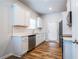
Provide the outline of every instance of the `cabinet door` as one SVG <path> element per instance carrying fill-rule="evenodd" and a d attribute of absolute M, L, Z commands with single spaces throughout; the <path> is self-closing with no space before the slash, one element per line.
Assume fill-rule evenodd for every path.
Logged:
<path fill-rule="evenodd" d="M 14 25 L 25 25 L 25 9 L 23 8 L 21 8 L 23 7 L 17 4 L 15 4 L 14 7 Z"/>
<path fill-rule="evenodd" d="M 43 33 L 40 33 L 40 37 L 41 43 L 44 41 L 44 37 Z"/>
<path fill-rule="evenodd" d="M 15 55 L 20 56 L 24 54 L 26 51 L 27 53 L 28 47 L 28 37 L 14 37 L 12 38 L 13 50 L 15 51 L 13 51 Z"/>
<path fill-rule="evenodd" d="M 37 34 L 36 37 L 36 46 L 43 42 L 45 39 L 44 33 L 39 33 L 41 34 Z"/>
<path fill-rule="evenodd" d="M 25 13 L 27 14 L 25 14 L 26 20 L 25 18 L 26 23 L 25 23 L 28 27 L 30 24 L 31 12 L 28 10 L 27 9 Z"/>
<path fill-rule="evenodd" d="M 22 54 L 26 53 L 28 50 L 28 37 L 22 37 L 22 46 L 21 44 L 22 48 Z"/>
<path fill-rule="evenodd" d="M 36 20 L 32 18 L 30 18 L 30 19 L 29 23 L 30 21 L 29 28 L 32 29 L 36 29 Z"/>
<path fill-rule="evenodd" d="M 39 39 L 40 41 L 38 33 L 36 36 L 36 46 L 40 44 Z"/>
<path fill-rule="evenodd" d="M 42 28 L 42 20 L 39 16 L 37 19 L 37 26 L 38 28 Z"/>
<path fill-rule="evenodd" d="M 22 40 L 21 42 L 22 38 L 20 37 L 12 37 L 12 39 L 13 51 L 15 55 L 20 56 L 21 55 L 22 47 L 21 48 Z"/>
<path fill-rule="evenodd" d="M 36 46 L 40 44 L 42 41 L 41 40 L 41 36 L 42 35 L 38 34 L 36 36 Z"/>
<path fill-rule="evenodd" d="M 45 37 L 44 33 L 41 33 L 41 35 L 42 43 L 45 39 Z"/>

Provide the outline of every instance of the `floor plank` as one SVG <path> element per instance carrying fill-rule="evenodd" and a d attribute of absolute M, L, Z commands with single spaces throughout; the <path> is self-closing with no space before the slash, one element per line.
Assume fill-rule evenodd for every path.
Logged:
<path fill-rule="evenodd" d="M 33 50 L 23 56 L 21 59 L 62 59 L 62 49 L 60 48 L 58 43 L 52 42 L 45 42 L 43 43 L 37 47 Z"/>

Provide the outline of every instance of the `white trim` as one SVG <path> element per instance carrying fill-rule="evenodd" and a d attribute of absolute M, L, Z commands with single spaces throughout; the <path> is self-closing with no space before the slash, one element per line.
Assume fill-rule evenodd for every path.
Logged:
<path fill-rule="evenodd" d="M 17 57 L 21 57 L 21 55 L 13 54 L 13 55 Z"/>
<path fill-rule="evenodd" d="M 0 57 L 0 59 L 4 59 L 14 54 L 10 53 L 10 54 Z"/>
<path fill-rule="evenodd" d="M 8 57 L 13 55 L 18 57 L 22 57 L 19 55 L 15 55 L 17 54 L 10 53 L 10 54 L 0 57 L 0 59 L 4 59 Z"/>
<path fill-rule="evenodd" d="M 63 37 L 63 40 L 71 40 L 72 42 L 72 37 Z"/>

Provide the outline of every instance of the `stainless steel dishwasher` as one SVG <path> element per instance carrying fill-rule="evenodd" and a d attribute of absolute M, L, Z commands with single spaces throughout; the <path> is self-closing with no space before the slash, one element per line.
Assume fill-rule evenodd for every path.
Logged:
<path fill-rule="evenodd" d="M 28 47 L 29 51 L 33 49 L 34 47 L 35 49 L 36 41 L 36 35 L 29 35 L 28 38 Z"/>

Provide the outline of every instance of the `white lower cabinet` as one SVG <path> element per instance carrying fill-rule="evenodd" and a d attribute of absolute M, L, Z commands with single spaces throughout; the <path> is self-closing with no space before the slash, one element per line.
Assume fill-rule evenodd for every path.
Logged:
<path fill-rule="evenodd" d="M 15 56 L 20 56 L 27 52 L 28 50 L 28 37 L 24 37 L 17 36 L 13 37 L 12 42 L 13 40 L 13 54 L 17 55 Z"/>
<path fill-rule="evenodd" d="M 45 36 L 43 32 L 41 35 L 42 42 L 45 41 Z"/>
<path fill-rule="evenodd" d="M 45 40 L 44 36 L 45 37 L 43 33 L 40 33 L 36 35 L 36 46 L 43 42 Z"/>
<path fill-rule="evenodd" d="M 37 34 L 36 37 L 36 46 L 40 44 L 41 42 L 41 38 L 40 34 Z"/>
<path fill-rule="evenodd" d="M 13 51 L 12 51 L 14 55 L 19 57 L 28 51 L 28 37 L 24 36 L 26 37 L 22 36 L 14 36 L 13 35 L 12 40 Z M 44 36 L 45 37 L 43 33 L 38 33 L 40 34 L 36 34 L 36 46 L 43 42 L 45 40 Z"/>
<path fill-rule="evenodd" d="M 22 44 L 22 49 L 23 53 L 21 54 L 23 54 L 28 51 L 28 37 L 23 37 Z"/>

